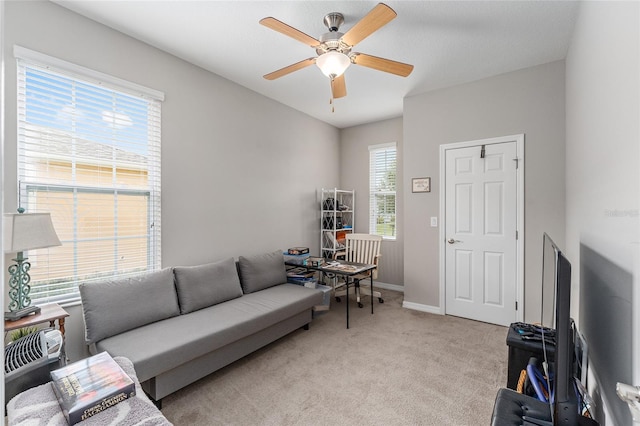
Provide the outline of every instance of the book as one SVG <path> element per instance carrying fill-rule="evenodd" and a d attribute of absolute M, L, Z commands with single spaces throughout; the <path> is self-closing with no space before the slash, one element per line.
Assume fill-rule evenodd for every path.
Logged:
<path fill-rule="evenodd" d="M 308 266 L 313 266 L 317 267 L 321 266 L 324 262 L 324 259 L 319 257 L 310 257 L 305 260 L 304 264 Z"/>
<path fill-rule="evenodd" d="M 310 271 L 305 268 L 294 268 L 287 271 L 287 276 L 291 278 L 309 278 L 314 276 L 315 272 L 314 271 Z"/>
<path fill-rule="evenodd" d="M 54 370 L 50 373 L 54 391 L 64 415 L 69 425 L 73 425 L 84 420 L 136 395 L 135 385 L 133 381 L 106 351 Z"/>

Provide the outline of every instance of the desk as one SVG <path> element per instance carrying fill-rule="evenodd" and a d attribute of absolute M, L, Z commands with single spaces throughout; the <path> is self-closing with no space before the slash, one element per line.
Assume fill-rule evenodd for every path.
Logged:
<path fill-rule="evenodd" d="M 4 325 L 5 334 L 7 332 L 25 327 L 29 327 L 48 322 L 50 327 L 55 327 L 55 322 L 57 319 L 59 329 L 64 338 L 65 331 L 65 318 L 70 315 L 61 306 L 56 303 L 49 303 L 51 304 L 40 305 L 41 312 L 37 314 L 27 316 L 15 321 L 5 320 Z"/>
<path fill-rule="evenodd" d="M 349 284 L 353 276 L 370 271 L 376 268 L 376 265 L 350 262 L 339 260 L 331 260 L 325 259 L 325 263 L 319 266 L 303 265 L 292 262 L 285 262 L 286 266 L 297 267 L 301 267 L 310 270 L 318 271 L 323 274 L 333 274 L 343 276 L 345 280 L 346 292 L 346 327 L 349 328 Z M 370 273 L 370 283 L 372 294 L 373 292 L 373 277 Z M 373 297 L 371 297 L 371 314 L 373 314 Z"/>

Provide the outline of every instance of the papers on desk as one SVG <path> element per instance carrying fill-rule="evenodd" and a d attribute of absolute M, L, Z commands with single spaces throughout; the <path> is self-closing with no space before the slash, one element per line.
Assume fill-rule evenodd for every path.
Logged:
<path fill-rule="evenodd" d="M 354 265 L 350 265 L 342 264 L 338 262 L 330 262 L 325 265 L 324 266 L 325 269 L 348 272 L 354 272 L 359 269 Z"/>

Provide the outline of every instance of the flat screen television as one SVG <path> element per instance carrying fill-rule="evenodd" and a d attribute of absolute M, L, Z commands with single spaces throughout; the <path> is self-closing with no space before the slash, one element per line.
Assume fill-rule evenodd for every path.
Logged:
<path fill-rule="evenodd" d="M 570 314 L 571 288 L 571 264 L 550 237 L 545 232 L 543 240 L 542 325 L 556 330 L 556 345 L 553 382 L 553 400 L 550 404 L 550 408 L 554 421 L 554 425 L 573 425 L 577 424 L 579 414 L 578 402 L 574 381 L 573 357 L 574 349 L 572 320 Z"/>

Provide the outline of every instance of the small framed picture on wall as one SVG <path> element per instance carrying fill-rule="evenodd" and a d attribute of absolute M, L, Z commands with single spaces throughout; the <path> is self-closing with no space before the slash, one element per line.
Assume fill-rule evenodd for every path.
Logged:
<path fill-rule="evenodd" d="M 412 192 L 415 193 L 430 192 L 430 177 L 423 177 L 421 178 L 413 178 L 412 181 Z"/>

